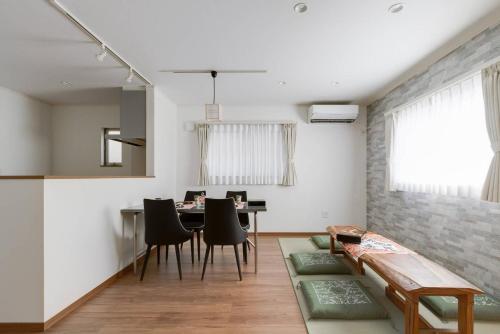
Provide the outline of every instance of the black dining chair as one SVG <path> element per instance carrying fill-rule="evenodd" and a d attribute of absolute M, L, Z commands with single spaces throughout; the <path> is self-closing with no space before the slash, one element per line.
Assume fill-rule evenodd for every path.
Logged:
<path fill-rule="evenodd" d="M 174 199 L 158 200 L 144 199 L 145 239 L 147 247 L 143 266 L 140 279 L 142 281 L 145 273 L 152 246 L 155 245 L 159 248 L 162 244 L 167 246 L 167 258 L 169 245 L 174 245 L 176 254 L 179 277 L 182 281 L 182 272 L 180 258 L 179 244 L 189 240 L 191 241 L 191 255 L 192 263 L 194 263 L 193 231 L 187 231 L 182 225 L 180 221 L 176 209 Z"/>
<path fill-rule="evenodd" d="M 248 232 L 250 228 L 250 223 L 249 214 L 247 213 L 238 213 L 238 218 L 240 222 L 240 224 L 243 229 Z M 248 201 L 247 196 L 247 192 L 245 191 L 227 191 L 226 194 L 226 198 L 233 198 L 236 202 L 236 196 L 240 194 L 242 202 L 246 202 Z M 243 257 L 246 264 L 247 262 L 247 249 L 250 250 L 250 245 L 248 241 L 245 241 L 243 245 Z"/>
<path fill-rule="evenodd" d="M 241 270 L 239 257 L 238 244 L 243 244 L 247 238 L 247 232 L 241 226 L 237 215 L 234 198 L 220 199 L 213 199 L 207 198 L 205 201 L 205 226 L 203 232 L 203 239 L 206 245 L 206 250 L 201 280 L 203 280 L 209 255 L 213 250 L 213 245 L 233 245 L 238 269 L 239 278 L 242 280 Z"/>
<path fill-rule="evenodd" d="M 197 241 L 197 245 L 198 261 L 200 261 L 200 233 L 204 226 L 204 213 L 180 213 L 179 217 L 182 224 L 185 229 L 192 231 L 196 233 Z M 204 191 L 186 191 L 184 201 L 194 201 L 195 195 L 201 196 L 207 193 Z"/>

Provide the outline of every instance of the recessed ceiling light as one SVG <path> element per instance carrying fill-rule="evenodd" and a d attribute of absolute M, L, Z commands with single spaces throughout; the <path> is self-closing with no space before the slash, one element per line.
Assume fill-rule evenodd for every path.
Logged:
<path fill-rule="evenodd" d="M 61 81 L 60 84 L 64 86 L 71 86 L 71 83 L 67 81 Z"/>
<path fill-rule="evenodd" d="M 331 85 L 336 86 L 340 84 L 341 83 L 337 81 L 333 81 L 332 80 Z"/>
<path fill-rule="evenodd" d="M 283 86 L 286 85 L 286 81 L 279 81 L 279 83 L 278 81 L 279 85 Z"/>
<path fill-rule="evenodd" d="M 294 12 L 298 13 L 302 13 L 306 12 L 308 8 L 306 4 L 304 3 L 298 3 L 293 6 L 293 8 Z"/>
<path fill-rule="evenodd" d="M 402 3 L 396 3 L 392 5 L 388 8 L 388 11 L 393 14 L 395 14 L 401 12 L 404 8 L 404 3 L 400 2 Z"/>

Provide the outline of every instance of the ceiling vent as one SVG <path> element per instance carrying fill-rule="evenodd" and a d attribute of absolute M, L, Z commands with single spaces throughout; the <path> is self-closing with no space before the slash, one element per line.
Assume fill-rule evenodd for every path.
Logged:
<path fill-rule="evenodd" d="M 351 123 L 355 121 L 358 117 L 359 113 L 359 105 L 310 105 L 308 112 L 308 123 Z"/>

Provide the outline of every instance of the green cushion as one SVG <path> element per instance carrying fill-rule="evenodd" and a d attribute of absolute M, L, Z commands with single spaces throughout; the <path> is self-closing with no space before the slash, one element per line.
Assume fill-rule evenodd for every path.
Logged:
<path fill-rule="evenodd" d="M 355 320 L 382 319 L 387 318 L 387 312 L 370 294 L 357 280 L 320 280 L 318 281 L 301 281 L 300 284 L 302 290 L 312 318 L 327 319 L 342 319 Z"/>
<path fill-rule="evenodd" d="M 420 299 L 422 303 L 428 307 L 437 316 L 444 320 L 453 320 L 457 319 L 458 307 L 458 301 L 456 297 L 442 296 L 425 296 Z M 487 295 L 476 295 L 474 298 L 474 320 L 496 321 L 500 321 L 500 302 L 499 300 Z"/>
<path fill-rule="evenodd" d="M 322 252 L 314 252 L 312 253 L 291 253 L 290 258 L 295 268 L 295 271 L 300 275 L 310 275 L 333 274 L 351 274 L 351 270 L 343 261 L 340 257 Z"/>
<path fill-rule="evenodd" d="M 330 249 L 330 236 L 321 235 L 311 236 L 311 241 L 320 249 Z M 343 247 L 339 242 L 335 241 L 334 242 L 336 250 L 340 250 L 344 248 Z"/>

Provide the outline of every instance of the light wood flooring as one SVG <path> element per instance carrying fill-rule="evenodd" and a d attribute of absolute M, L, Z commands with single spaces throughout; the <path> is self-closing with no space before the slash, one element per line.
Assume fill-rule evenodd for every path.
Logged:
<path fill-rule="evenodd" d="M 138 276 L 129 273 L 47 331 L 49 333 L 257 333 L 307 333 L 283 259 L 278 243 L 278 237 L 265 237 L 259 238 L 259 273 L 254 275 L 253 248 L 249 256 L 248 265 L 242 263 L 243 281 L 239 282 L 233 247 L 226 247 L 222 252 L 219 246 L 215 248 L 214 264 L 208 264 L 205 280 L 201 282 L 202 263 L 198 263 L 195 255 L 195 265 L 191 265 L 189 243 L 185 243 L 182 258 L 183 280 L 179 282 L 174 249 L 170 247 L 168 264 L 165 264 L 165 246 L 161 252 L 161 264 L 157 267 L 156 256 L 151 256 L 143 283 L 138 281 Z M 204 253 L 204 246 L 202 242 L 202 262 Z"/>

